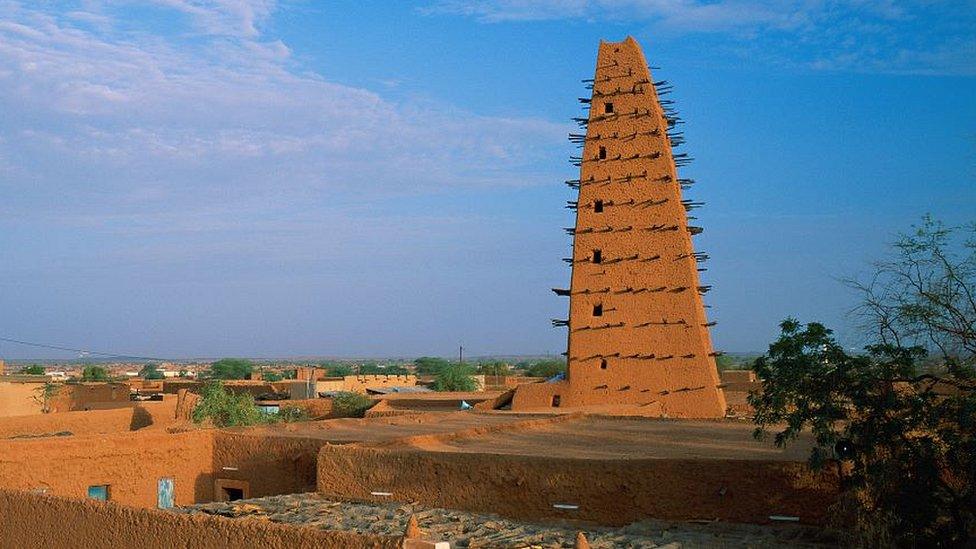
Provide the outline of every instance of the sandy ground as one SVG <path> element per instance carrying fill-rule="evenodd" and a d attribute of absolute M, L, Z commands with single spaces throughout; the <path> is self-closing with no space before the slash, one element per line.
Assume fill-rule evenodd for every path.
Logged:
<path fill-rule="evenodd" d="M 471 548 L 505 547 L 520 548 L 572 548 L 577 531 L 583 531 L 594 548 L 697 548 L 824 547 L 837 546 L 837 541 L 821 530 L 793 525 L 763 526 L 712 522 L 700 524 L 682 522 L 644 521 L 621 528 L 605 528 L 565 523 L 540 524 L 513 521 L 494 516 L 397 503 L 381 504 L 346 502 L 326 499 L 314 493 L 307 493 L 195 505 L 173 510 L 180 513 L 199 513 L 316 527 L 323 529 L 387 535 L 402 535 L 409 517 L 413 514 L 427 539 L 449 541 L 452 547 Z"/>

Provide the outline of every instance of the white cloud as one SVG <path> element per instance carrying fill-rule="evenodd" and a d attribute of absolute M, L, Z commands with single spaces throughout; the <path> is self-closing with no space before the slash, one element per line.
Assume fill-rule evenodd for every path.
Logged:
<path fill-rule="evenodd" d="M 823 70 L 925 74 L 976 74 L 976 5 L 970 0 L 934 2 L 927 0 L 680 0 L 437 0 L 420 11 L 429 15 L 444 14 L 471 17 L 486 23 L 493 23 L 569 19 L 650 25 L 656 34 L 706 33 L 727 35 L 739 56 Z"/>
<path fill-rule="evenodd" d="M 221 201 L 228 211 L 274 203 L 294 213 L 334 197 L 383 197 L 444 189 L 549 183 L 556 177 L 530 169 L 553 154 L 563 157 L 565 127 L 542 120 L 485 117 L 440 105 L 396 104 L 369 90 L 335 84 L 294 64 L 288 46 L 260 30 L 276 6 L 270 1 L 156 0 L 157 8 L 180 15 L 197 34 L 191 40 L 179 32 L 164 35 L 125 28 L 113 2 L 86 2 L 86 10 L 64 14 L 32 4 L 0 1 L 0 133 L 0 192 L 18 198 L 0 203 L 0 216 L 48 215 L 53 223 L 82 208 L 88 216 L 110 215 L 120 207 L 132 209 L 157 222 L 164 213 L 189 220 Z"/>

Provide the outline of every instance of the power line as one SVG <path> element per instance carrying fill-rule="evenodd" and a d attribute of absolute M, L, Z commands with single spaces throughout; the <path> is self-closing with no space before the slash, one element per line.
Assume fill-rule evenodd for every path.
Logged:
<path fill-rule="evenodd" d="M 102 352 L 67 347 L 42 343 L 31 342 L 0 336 L 0 341 L 8 342 L 28 346 L 48 349 L 65 351 L 91 355 L 95 355 L 106 358 L 112 358 L 136 360 L 169 361 L 169 359 L 154 357 L 136 356 Z"/>

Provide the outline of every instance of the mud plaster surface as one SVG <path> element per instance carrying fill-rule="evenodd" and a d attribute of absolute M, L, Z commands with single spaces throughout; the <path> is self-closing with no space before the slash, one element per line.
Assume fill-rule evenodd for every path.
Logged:
<path fill-rule="evenodd" d="M 707 319 L 699 290 L 698 264 L 693 246 L 667 122 L 642 50 L 631 37 L 621 42 L 600 42 L 581 157 L 577 215 L 574 234 L 569 308 L 567 381 L 560 383 L 521 386 L 514 397 L 512 409 L 528 409 L 543 406 L 586 406 L 604 404 L 635 404 L 667 417 L 724 417 L 726 408 L 712 351 Z M 599 250 L 602 260 L 594 259 Z"/>

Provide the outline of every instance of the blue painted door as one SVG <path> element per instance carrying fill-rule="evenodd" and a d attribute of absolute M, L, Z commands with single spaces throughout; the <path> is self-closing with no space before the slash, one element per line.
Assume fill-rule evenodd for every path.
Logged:
<path fill-rule="evenodd" d="M 108 485 L 95 485 L 88 487 L 88 497 L 92 499 L 104 501 L 108 500 Z"/>
<path fill-rule="evenodd" d="M 158 480 L 157 497 L 157 506 L 161 509 L 168 509 L 174 507 L 174 483 L 173 478 L 161 478 Z"/>

